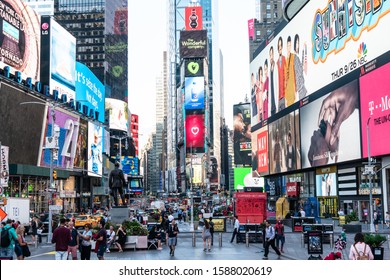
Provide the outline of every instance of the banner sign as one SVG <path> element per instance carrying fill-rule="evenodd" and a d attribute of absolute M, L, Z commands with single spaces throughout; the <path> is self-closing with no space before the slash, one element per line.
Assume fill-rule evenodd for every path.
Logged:
<path fill-rule="evenodd" d="M 197 58 L 207 57 L 208 44 L 207 43 L 207 30 L 197 30 L 193 31 L 180 31 L 180 58 L 190 58 L 199 57 Z"/>
<path fill-rule="evenodd" d="M 0 149 L 1 153 L 0 154 L 0 187 L 8 187 L 9 175 L 9 147 L 0 145 Z"/>

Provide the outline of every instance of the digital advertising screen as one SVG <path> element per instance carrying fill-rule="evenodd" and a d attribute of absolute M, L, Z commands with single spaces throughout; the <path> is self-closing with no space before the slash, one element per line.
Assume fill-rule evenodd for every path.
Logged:
<path fill-rule="evenodd" d="M 387 140 L 390 138 L 390 99 L 389 95 L 390 89 L 389 77 L 390 73 L 390 63 L 385 65 L 365 75 L 360 78 L 360 97 L 361 119 L 361 127 L 363 151 L 363 157 L 368 157 L 367 125 L 369 129 L 370 149 L 370 156 L 378 156 L 390 153 L 390 147 Z"/>
<path fill-rule="evenodd" d="M 40 80 L 40 17 L 33 9 L 28 6 L 21 0 L 0 0 L 0 7 L 0 67 L 3 68 L 7 66 L 11 67 L 11 74 L 13 74 L 17 71 L 21 72 L 24 80 L 28 77 L 32 78 L 33 82 Z"/>
<path fill-rule="evenodd" d="M 269 133 L 269 170 L 271 174 L 296 170 L 301 168 L 301 153 L 299 131 L 299 111 L 297 110 L 273 122 L 268 125 Z"/>
<path fill-rule="evenodd" d="M 204 132 L 204 115 L 202 114 L 196 114 L 194 115 L 188 115 L 187 114 L 185 123 L 186 139 L 186 144 L 187 150 L 190 148 L 203 148 L 204 146 L 204 141 L 205 137 Z"/>
<path fill-rule="evenodd" d="M 76 145 L 76 150 L 74 158 L 74 168 L 79 169 L 84 169 L 85 167 L 87 151 L 88 131 L 88 122 L 84 120 L 80 119 L 78 134 Z"/>
<path fill-rule="evenodd" d="M 337 170 L 336 166 L 328 166 L 330 167 L 317 168 L 316 171 L 316 196 L 336 196 L 337 194 Z"/>
<path fill-rule="evenodd" d="M 180 52 L 180 58 L 200 58 L 207 57 L 208 51 L 207 53 L 208 48 L 207 39 L 207 30 L 193 30 L 189 31 L 183 30 L 180 33 L 180 40 L 179 44 Z"/>
<path fill-rule="evenodd" d="M 80 118 L 77 116 L 61 110 L 59 109 L 54 109 L 54 114 L 55 118 L 54 125 L 54 130 L 59 130 L 58 139 L 58 151 L 53 153 L 53 163 L 54 167 L 58 167 L 66 169 L 73 169 L 74 165 L 74 161 L 76 153 L 77 147 L 77 140 L 79 136 L 79 128 Z M 53 124 L 51 114 L 52 109 L 49 107 L 47 111 L 46 128 L 45 133 L 43 138 L 42 150 L 42 154 L 40 166 L 50 167 L 50 149 L 43 149 L 45 147 L 49 144 L 45 142 L 47 137 L 51 136 L 51 132 Z"/>
<path fill-rule="evenodd" d="M 105 110 L 108 111 L 109 119 L 109 127 L 110 129 L 119 130 L 127 132 L 129 131 L 129 114 L 128 103 L 124 101 L 116 99 L 110 98 L 106 98 L 105 101 Z"/>
<path fill-rule="evenodd" d="M 88 174 L 91 176 L 95 176 L 99 177 L 102 176 L 102 164 L 103 160 L 102 156 L 103 142 L 103 131 L 102 127 L 91 122 L 89 122 L 88 125 L 88 148 L 87 146 L 88 152 Z"/>
<path fill-rule="evenodd" d="M 206 106 L 204 106 L 205 92 L 205 88 L 204 83 L 205 81 L 203 76 L 199 77 L 186 77 L 185 80 L 185 109 L 189 110 L 194 109 L 202 109 Z"/>
<path fill-rule="evenodd" d="M 268 128 L 269 127 L 265 126 L 251 133 L 252 141 L 252 177 L 260 177 L 266 175 L 268 175 L 269 171 L 269 161 L 268 138 Z"/>
<path fill-rule="evenodd" d="M 124 174 L 133 175 L 139 175 L 139 160 L 137 157 L 133 157 L 126 156 L 122 157 L 121 162 L 122 169 Z"/>
<path fill-rule="evenodd" d="M 234 161 L 234 165 L 251 165 L 252 161 L 252 147 L 251 138 L 250 109 L 250 103 L 244 103 L 240 104 L 233 105 L 233 139 Z"/>
<path fill-rule="evenodd" d="M 60 98 L 64 95 L 67 97 L 67 101 L 75 100 L 76 74 L 76 38 L 69 32 L 59 24 L 50 16 L 42 16 L 41 21 L 41 45 L 43 46 L 41 50 L 41 58 L 42 62 L 41 67 L 41 80 L 43 84 L 49 84 L 50 88 L 50 91 L 57 90 Z"/>
<path fill-rule="evenodd" d="M 185 29 L 188 30 L 201 30 L 203 29 L 202 20 L 202 6 L 194 6 L 190 7 L 185 7 Z"/>
<path fill-rule="evenodd" d="M 243 190 L 244 188 L 244 186 L 251 186 L 252 182 L 252 177 L 251 173 L 252 173 L 251 167 L 235 167 L 234 170 L 234 190 Z"/>
<path fill-rule="evenodd" d="M 332 164 L 356 159 L 360 158 L 360 145 L 359 96 L 358 81 L 355 80 L 343 86 L 342 86 L 306 105 L 300 109 L 301 142 L 302 150 L 302 168 Z"/>
<path fill-rule="evenodd" d="M 204 66 L 203 59 L 186 59 L 185 62 L 185 77 L 193 77 L 204 76 Z"/>
<path fill-rule="evenodd" d="M 76 62 L 76 82 L 75 86 L 76 90 L 76 101 L 78 101 L 99 113 L 97 121 L 104 123 L 105 113 L 104 106 L 105 108 L 105 87 L 87 66 L 79 62 Z"/>
<path fill-rule="evenodd" d="M 375 59 L 390 49 L 390 40 L 378 44 L 390 24 L 390 1 L 374 1 L 319 0 L 310 1 L 303 7 L 298 16 L 276 30 L 271 39 L 263 43 L 259 48 L 257 54 L 251 62 L 248 82 L 251 81 L 251 104 L 257 109 L 252 111 L 252 126 L 267 118 L 353 71 Z"/>

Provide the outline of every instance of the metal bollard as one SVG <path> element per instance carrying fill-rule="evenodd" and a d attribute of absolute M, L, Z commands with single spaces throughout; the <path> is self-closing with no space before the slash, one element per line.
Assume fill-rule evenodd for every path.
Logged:
<path fill-rule="evenodd" d="M 219 247 L 222 247 L 222 233 L 220 232 L 218 237 L 219 239 Z"/>
<path fill-rule="evenodd" d="M 334 233 L 332 232 L 330 236 L 330 248 L 333 248 L 334 244 Z"/>
<path fill-rule="evenodd" d="M 192 235 L 192 247 L 196 247 L 196 239 L 195 232 L 193 232 Z"/>
<path fill-rule="evenodd" d="M 249 234 L 247 231 L 245 235 L 246 241 L 246 246 L 249 247 Z"/>
<path fill-rule="evenodd" d="M 301 247 L 304 247 L 304 233 L 302 233 L 301 238 Z"/>

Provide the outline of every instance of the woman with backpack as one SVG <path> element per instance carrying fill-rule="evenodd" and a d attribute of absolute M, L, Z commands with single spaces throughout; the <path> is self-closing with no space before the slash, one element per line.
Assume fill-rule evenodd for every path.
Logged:
<path fill-rule="evenodd" d="M 356 234 L 354 239 L 355 243 L 351 245 L 349 257 L 350 260 L 373 260 L 374 258 L 370 246 L 367 245 L 364 241 L 364 236 L 361 232 L 357 233 Z"/>
<path fill-rule="evenodd" d="M 202 237 L 204 245 L 204 247 L 203 251 L 206 251 L 208 246 L 208 250 L 210 253 L 211 249 L 211 240 L 210 225 L 209 223 L 205 218 L 204 222 L 204 226 L 202 232 Z"/>

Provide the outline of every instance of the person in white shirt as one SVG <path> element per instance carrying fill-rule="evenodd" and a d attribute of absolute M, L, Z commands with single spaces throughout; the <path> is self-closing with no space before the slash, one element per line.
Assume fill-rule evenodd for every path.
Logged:
<path fill-rule="evenodd" d="M 275 229 L 270 225 L 269 221 L 266 221 L 265 238 L 265 250 L 263 259 L 267 260 L 268 259 L 269 247 L 271 246 L 274 250 L 278 256 L 278 259 L 280 259 L 281 254 L 279 250 L 275 245 Z"/>
<path fill-rule="evenodd" d="M 239 231 L 240 224 L 238 218 L 238 216 L 235 216 L 234 228 L 232 236 L 230 243 L 231 243 L 235 240 L 234 239 Z"/>
<path fill-rule="evenodd" d="M 110 226 L 109 230 L 107 232 L 107 247 L 106 252 L 109 253 L 110 253 L 110 250 L 109 249 L 111 245 L 115 242 L 115 234 L 114 227 L 112 226 Z"/>
<path fill-rule="evenodd" d="M 305 217 L 305 212 L 302 207 L 300 210 L 300 213 L 302 218 Z"/>

